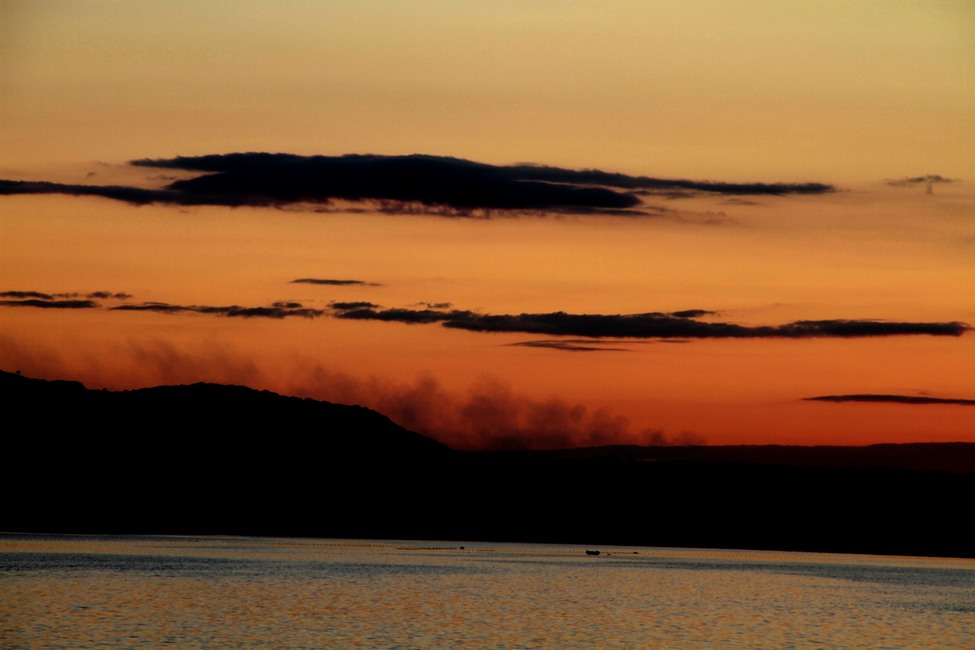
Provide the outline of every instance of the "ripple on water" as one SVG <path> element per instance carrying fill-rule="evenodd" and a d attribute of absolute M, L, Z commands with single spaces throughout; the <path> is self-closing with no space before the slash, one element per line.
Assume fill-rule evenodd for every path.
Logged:
<path fill-rule="evenodd" d="M 975 563 L 966 561 L 661 549 L 620 549 L 590 558 L 578 547 L 515 545 L 498 548 L 481 544 L 344 542 L 317 540 L 254 540 L 243 538 L 0 538 L 0 567 L 2 571 L 0 634 L 13 647 L 203 647 L 218 648 L 423 647 L 630 648 L 634 647 L 807 648 L 958 648 L 972 641 L 975 604 Z"/>

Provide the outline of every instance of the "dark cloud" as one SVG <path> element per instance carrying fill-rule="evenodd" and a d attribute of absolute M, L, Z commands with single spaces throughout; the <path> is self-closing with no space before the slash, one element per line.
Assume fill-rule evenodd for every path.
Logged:
<path fill-rule="evenodd" d="M 0 300 L 0 305 L 12 307 L 32 307 L 48 309 L 87 309 L 100 307 L 98 303 L 91 300 L 75 300 L 67 299 L 63 300 L 45 299 L 23 299 L 19 300 Z"/>
<path fill-rule="evenodd" d="M 171 190 L 152 190 L 133 187 L 117 186 L 101 186 L 57 183 L 38 181 L 22 181 L 0 180 L 0 195 L 27 194 L 65 194 L 75 196 L 96 196 L 124 201 L 136 205 L 143 205 L 153 203 L 164 203 L 188 205 L 203 205 L 207 204 L 230 205 L 226 203 L 212 201 L 204 197 L 183 196 L 180 192 Z M 242 201 L 233 205 L 245 205 Z"/>
<path fill-rule="evenodd" d="M 139 304 L 129 304 L 116 306 L 110 309 L 120 311 L 146 311 L 169 314 L 184 313 L 198 313 L 230 317 L 253 318 L 274 318 L 278 319 L 295 316 L 309 318 L 314 318 L 325 314 L 324 310 L 304 307 L 301 303 L 291 302 L 277 302 L 267 307 L 215 306 L 206 306 L 192 305 L 188 306 L 157 302 L 146 302 Z"/>
<path fill-rule="evenodd" d="M 337 318 L 356 320 L 374 320 L 390 322 L 399 322 L 409 324 L 427 324 L 437 322 L 448 322 L 455 318 L 474 317 L 473 312 L 459 311 L 446 311 L 427 309 L 416 310 L 410 309 L 382 309 L 374 307 L 363 307 L 344 309 L 336 306 L 343 303 L 337 303 L 333 305 L 338 311 L 334 314 Z"/>
<path fill-rule="evenodd" d="M 84 296 L 89 300 L 76 300 L 80 294 L 75 292 L 49 293 L 34 291 L 11 290 L 0 292 L 0 298 L 6 298 L 0 304 L 7 306 L 18 306 L 35 307 L 51 309 L 81 309 L 94 308 L 100 305 L 92 299 L 126 299 L 132 297 L 128 294 L 119 292 L 98 291 L 89 293 Z"/>
<path fill-rule="evenodd" d="M 42 300 L 53 300 L 55 295 L 33 291 L 6 291 L 4 292 L 0 292 L 0 298 L 12 298 L 17 299 L 34 298 Z"/>
<path fill-rule="evenodd" d="M 740 205 L 753 206 L 763 205 L 764 203 L 750 199 L 745 199 L 734 197 L 725 200 L 724 202 L 728 204 L 736 205 Z"/>
<path fill-rule="evenodd" d="M 337 279 L 300 278 L 291 281 L 291 283 L 300 283 L 317 285 L 338 286 L 380 286 L 374 283 L 359 280 Z"/>
<path fill-rule="evenodd" d="M 532 211 L 561 211 L 575 213 L 638 213 L 642 201 L 636 193 L 662 194 L 703 192 L 730 195 L 770 195 L 823 193 L 833 191 L 832 186 L 818 183 L 731 183 L 677 179 L 659 179 L 593 170 L 576 170 L 526 164 L 497 166 L 455 158 L 425 155 L 391 156 L 374 155 L 314 156 L 262 153 L 236 153 L 219 155 L 134 160 L 131 165 L 202 172 L 198 177 L 173 181 L 160 190 L 131 187 L 77 185 L 42 182 L 0 181 L 0 194 L 57 193 L 108 197 L 136 204 L 163 203 L 184 205 L 279 206 L 296 203 L 326 203 L 336 200 L 376 202 L 377 208 L 389 212 L 413 212 L 416 206 L 447 216 L 468 216 L 479 210 Z"/>
<path fill-rule="evenodd" d="M 680 318 L 698 318 L 704 316 L 718 315 L 718 312 L 701 309 L 690 309 L 670 313 L 670 315 Z"/>
<path fill-rule="evenodd" d="M 586 340 L 563 340 L 559 339 L 551 340 L 543 340 L 527 341 L 510 344 L 514 346 L 525 347 L 544 348 L 575 352 L 612 351 L 626 351 L 628 348 L 614 347 L 609 347 L 605 344 L 610 342 Z"/>
<path fill-rule="evenodd" d="M 672 337 L 711 338 L 743 337 L 749 333 L 750 328 L 738 325 L 723 323 L 712 324 L 662 313 L 649 313 L 624 315 L 572 314 L 561 312 L 509 315 L 476 314 L 469 312 L 452 312 L 452 317 L 443 324 L 447 327 L 485 332 L 516 332 L 549 335 L 626 338 L 668 338 Z"/>
<path fill-rule="evenodd" d="M 957 321 L 945 322 L 899 322 L 868 320 L 822 320 L 818 321 L 799 321 L 773 328 L 779 336 L 796 338 L 809 337 L 831 337 L 846 338 L 907 335 L 958 336 L 973 330 L 969 324 Z M 753 328 L 759 330 L 764 328 Z"/>
<path fill-rule="evenodd" d="M 677 196 L 685 196 L 681 191 L 700 192 L 734 195 L 774 195 L 797 194 L 818 194 L 835 191 L 832 186 L 819 183 L 733 183 L 709 181 L 696 181 L 684 179 L 662 179 L 643 176 L 633 176 L 596 170 L 571 170 L 545 166 L 521 165 L 511 168 L 518 170 L 524 177 L 554 183 L 590 184 L 635 190 L 643 190 L 652 192 L 677 193 Z"/>
<path fill-rule="evenodd" d="M 166 314 L 193 313 L 245 318 L 276 318 L 295 317 L 314 318 L 325 315 L 348 320 L 371 320 L 412 324 L 440 323 L 445 327 L 483 332 L 523 333 L 547 336 L 571 336 L 598 339 L 641 339 L 686 340 L 713 338 L 852 338 L 909 335 L 959 336 L 971 330 L 971 326 L 961 322 L 905 322 L 870 320 L 832 320 L 800 321 L 776 326 L 749 326 L 724 322 L 707 322 L 695 319 L 718 313 L 710 310 L 692 309 L 668 313 L 655 312 L 636 314 L 572 314 L 561 312 L 526 314 L 484 314 L 466 310 L 450 309 L 451 303 L 419 303 L 423 309 L 399 308 L 387 309 L 367 301 L 331 302 L 328 309 L 309 308 L 295 301 L 277 301 L 268 306 L 248 307 L 233 305 L 226 306 L 182 305 L 159 302 L 127 303 L 109 308 L 116 311 L 147 311 Z M 89 299 L 56 299 L 77 294 L 48 294 L 32 291 L 8 291 L 1 294 L 0 306 L 15 306 L 54 309 L 83 309 L 100 307 L 99 303 Z M 522 342 L 526 347 L 544 347 L 575 351 L 593 351 L 595 343 L 584 345 L 577 341 L 547 341 Z M 87 294 L 89 298 L 127 299 L 130 294 L 100 291 Z"/>
<path fill-rule="evenodd" d="M 898 186 L 902 187 L 906 186 L 928 184 L 943 184 L 956 182 L 956 179 L 950 179 L 937 174 L 933 175 L 929 175 L 913 177 L 908 177 L 900 179 L 888 180 L 887 184 L 894 186 Z"/>
<path fill-rule="evenodd" d="M 348 311 L 364 309 L 376 309 L 380 306 L 373 303 L 364 301 L 352 301 L 348 302 L 333 302 L 329 303 L 330 307 L 336 310 L 344 311 Z"/>
<path fill-rule="evenodd" d="M 959 399 L 916 396 L 874 394 L 852 394 L 848 395 L 832 395 L 803 398 L 808 401 L 851 402 L 892 403 L 927 405 L 936 404 L 943 404 L 975 406 L 975 399 Z"/>
<path fill-rule="evenodd" d="M 516 168 L 492 166 L 459 159 L 421 155 L 403 156 L 358 155 L 305 157 L 285 154 L 243 153 L 167 160 L 136 160 L 135 165 L 208 172 L 203 176 L 174 182 L 166 187 L 190 197 L 221 196 L 234 203 L 245 200 L 259 205 L 327 201 L 334 199 L 391 201 L 435 206 L 520 210 L 545 209 L 590 210 L 634 208 L 641 202 L 637 197 L 601 187 L 571 185 L 544 179 L 532 180 Z"/>
<path fill-rule="evenodd" d="M 120 311 L 148 311 L 164 313 L 178 313 L 188 311 L 195 311 L 196 308 L 173 305 L 167 303 L 157 302 L 145 302 L 140 304 L 134 305 L 129 304 L 117 306 L 110 309 Z"/>
<path fill-rule="evenodd" d="M 845 338 L 921 334 L 958 336 L 971 329 L 967 324 L 955 322 L 945 323 L 916 323 L 848 320 L 801 321 L 783 325 L 750 327 L 731 323 L 707 323 L 668 314 L 653 313 L 624 315 L 603 315 L 554 313 L 509 315 L 483 315 L 466 312 L 453 312 L 458 315 L 445 321 L 443 326 L 485 332 L 521 332 L 538 334 L 626 338 L 806 338 L 829 337 Z"/>
<path fill-rule="evenodd" d="M 334 314 L 337 318 L 423 324 L 439 322 L 446 327 L 484 332 L 514 332 L 554 336 L 578 336 L 598 338 L 671 338 L 690 339 L 713 338 L 849 338 L 906 335 L 958 336 L 970 330 L 971 326 L 960 322 L 930 323 L 898 322 L 866 320 L 837 320 L 799 321 L 779 326 L 747 326 L 730 323 L 702 322 L 681 314 L 706 315 L 712 313 L 706 310 L 689 310 L 672 313 L 650 313 L 619 315 L 552 313 L 507 315 L 480 314 L 466 310 L 390 309 L 358 307 L 338 310 Z"/>
<path fill-rule="evenodd" d="M 0 301 L 0 305 L 11 307 L 31 307 L 45 309 L 88 309 L 100 307 L 99 303 L 90 299 L 102 297 L 98 292 L 87 295 L 87 300 L 76 299 L 79 294 L 75 293 L 61 293 L 51 294 L 35 291 L 28 291 L 13 290 L 0 292 L 0 298 L 6 298 Z"/>

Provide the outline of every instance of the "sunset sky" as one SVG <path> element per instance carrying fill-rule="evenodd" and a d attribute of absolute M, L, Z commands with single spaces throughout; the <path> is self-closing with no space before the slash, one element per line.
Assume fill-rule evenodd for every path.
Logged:
<path fill-rule="evenodd" d="M 968 1 L 892 2 L 415 1 L 151 2 L 0 0 L 0 370 L 117 389 L 202 381 L 230 383 L 376 408 L 401 424 L 459 447 L 551 447 L 610 443 L 837 444 L 975 440 L 975 103 L 975 5 Z"/>

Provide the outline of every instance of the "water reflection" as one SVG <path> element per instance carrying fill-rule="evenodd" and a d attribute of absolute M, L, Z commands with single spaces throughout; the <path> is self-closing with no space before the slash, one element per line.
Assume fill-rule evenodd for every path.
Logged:
<path fill-rule="evenodd" d="M 167 537 L 89 537 L 0 535 L 0 637 L 12 648 L 107 647 L 315 648 L 368 647 L 578 647 L 738 647 L 947 648 L 970 647 L 975 634 L 975 562 L 964 560 L 675 549 L 604 548 L 599 556 L 587 556 L 583 547 L 432 542 L 377 542 Z"/>

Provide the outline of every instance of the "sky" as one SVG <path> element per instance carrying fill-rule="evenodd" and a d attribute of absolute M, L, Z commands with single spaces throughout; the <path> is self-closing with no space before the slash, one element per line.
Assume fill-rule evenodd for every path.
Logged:
<path fill-rule="evenodd" d="M 116 390 L 208 380 L 375 408 L 407 427 L 461 448 L 543 448 L 601 444 L 858 444 L 975 440 L 975 6 L 969 2 L 573 1 L 149 2 L 0 0 L 0 369 Z"/>

